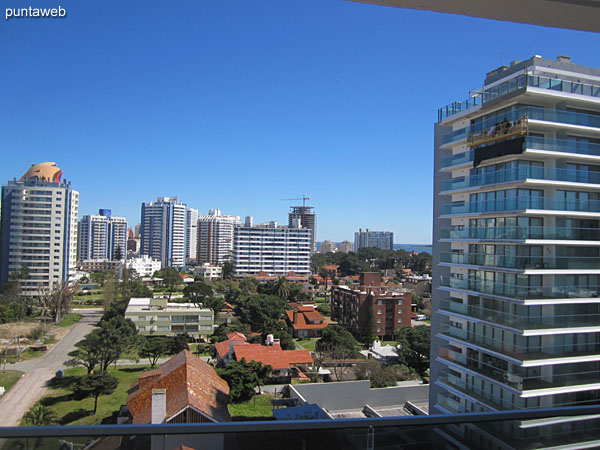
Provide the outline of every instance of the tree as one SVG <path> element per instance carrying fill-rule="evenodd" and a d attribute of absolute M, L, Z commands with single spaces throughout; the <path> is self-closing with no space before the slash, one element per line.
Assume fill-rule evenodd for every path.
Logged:
<path fill-rule="evenodd" d="M 256 387 L 260 384 L 259 373 L 256 369 L 256 366 L 246 362 L 244 358 L 240 361 L 234 361 L 226 367 L 221 369 L 217 369 L 218 375 L 228 383 L 230 389 L 229 398 L 232 403 L 242 403 L 252 398 Z"/>
<path fill-rule="evenodd" d="M 78 290 L 78 285 L 77 283 L 71 288 L 67 282 L 62 282 L 58 283 L 55 283 L 47 299 L 47 303 L 50 314 L 55 322 L 56 323 L 60 323 L 64 317 L 70 310 L 73 299 Z"/>
<path fill-rule="evenodd" d="M 290 287 L 289 283 L 285 277 L 279 277 L 277 281 L 276 282 L 274 295 L 275 295 L 280 298 L 286 300 L 289 298 L 290 292 Z"/>
<path fill-rule="evenodd" d="M 223 303 L 222 299 L 214 296 L 214 292 L 211 286 L 204 282 L 201 281 L 195 282 L 185 287 L 183 293 L 191 302 L 196 304 L 196 305 L 211 309 L 214 314 L 216 319 L 219 311 L 221 310 Z"/>
<path fill-rule="evenodd" d="M 105 278 L 103 290 L 103 304 L 105 312 L 109 310 L 112 305 L 118 301 L 118 297 L 119 283 L 115 279 L 114 273 L 108 273 Z"/>
<path fill-rule="evenodd" d="M 181 281 L 181 277 L 178 271 L 174 268 L 170 267 L 166 267 L 163 272 L 163 284 L 168 288 L 169 292 L 169 300 L 171 299 L 172 293 L 174 289 Z"/>
<path fill-rule="evenodd" d="M 188 342 L 190 342 L 190 336 L 186 333 L 180 333 L 182 334 L 177 334 L 172 338 L 170 340 L 170 345 L 168 350 L 168 354 L 177 354 L 184 350 L 189 350 Z"/>
<path fill-rule="evenodd" d="M 283 350 L 292 350 L 296 348 L 295 343 L 292 336 L 288 332 L 286 326 L 280 321 L 276 321 L 271 319 L 267 319 L 261 327 L 262 336 L 262 342 L 265 342 L 267 335 L 272 334 L 274 338 L 280 340 L 280 345 Z"/>
<path fill-rule="evenodd" d="M 240 281 L 239 286 L 241 291 L 241 295 L 248 296 L 256 294 L 259 284 L 258 280 L 252 277 L 246 277 Z"/>
<path fill-rule="evenodd" d="M 356 342 L 353 336 L 346 330 L 340 326 L 336 325 L 329 325 L 323 331 L 322 337 L 317 342 L 315 348 L 319 360 L 329 359 L 334 361 L 332 368 L 337 381 L 341 381 L 343 376 L 350 364 L 350 360 L 356 356 L 356 350 L 355 348 Z"/>
<path fill-rule="evenodd" d="M 373 308 L 372 304 L 367 304 L 367 313 L 364 324 L 361 331 L 361 340 L 364 345 L 369 348 L 377 338 L 376 329 L 375 317 L 373 312 Z"/>
<path fill-rule="evenodd" d="M 231 279 L 233 278 L 234 270 L 234 266 L 233 262 L 229 261 L 226 261 L 222 263 L 222 271 L 223 279 Z"/>
<path fill-rule="evenodd" d="M 399 378 L 406 379 L 406 377 L 400 375 L 401 368 L 397 368 L 393 366 L 385 366 L 378 361 L 371 359 L 358 365 L 355 370 L 356 379 L 367 379 L 371 381 L 371 388 L 379 388 L 391 386 L 395 386 Z"/>
<path fill-rule="evenodd" d="M 25 423 L 30 426 L 41 426 L 56 425 L 58 421 L 56 413 L 53 409 L 42 405 L 41 403 L 36 403 L 23 417 Z"/>
<path fill-rule="evenodd" d="M 154 368 L 159 358 L 170 353 L 172 346 L 170 338 L 161 336 L 155 337 L 142 337 L 143 343 L 139 351 L 139 356 L 143 358 L 148 358 L 152 369 Z"/>
<path fill-rule="evenodd" d="M 399 346 L 397 353 L 400 360 L 405 364 L 413 368 L 423 377 L 429 367 L 430 347 L 430 326 L 416 326 L 414 327 L 401 327 L 397 332 Z"/>
<path fill-rule="evenodd" d="M 131 320 L 119 315 L 114 315 L 108 319 L 104 318 L 100 321 L 100 328 L 93 330 L 91 334 L 97 334 L 97 344 L 100 348 L 99 362 L 101 371 L 105 371 L 114 362 L 127 350 L 137 345 L 138 339 L 137 331 L 135 326 Z"/>
<path fill-rule="evenodd" d="M 82 366 L 86 367 L 88 374 L 92 372 L 96 366 L 100 361 L 100 357 L 102 348 L 102 344 L 100 341 L 99 333 L 92 332 L 86 336 L 80 341 L 75 344 L 76 349 L 68 354 L 72 359 L 66 362 L 65 365 L 70 366 Z"/>
<path fill-rule="evenodd" d="M 94 397 L 94 407 L 93 414 L 96 414 L 98 398 L 101 395 L 109 395 L 113 393 L 118 385 L 118 379 L 114 376 L 105 371 L 99 371 L 101 372 L 86 375 L 79 378 L 75 384 L 73 393 L 75 398 L 79 400 L 89 397 Z"/>
<path fill-rule="evenodd" d="M 253 330 L 261 330 L 264 324 L 269 320 L 277 321 L 281 319 L 287 307 L 287 302 L 275 296 L 271 295 L 258 294 L 250 297 L 242 297 L 238 298 L 238 303 L 235 308 L 235 314 L 239 317 L 241 322 L 250 324 Z"/>

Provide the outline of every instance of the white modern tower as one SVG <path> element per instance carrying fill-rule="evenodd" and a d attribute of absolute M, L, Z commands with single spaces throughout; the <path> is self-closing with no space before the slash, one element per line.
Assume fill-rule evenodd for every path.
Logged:
<path fill-rule="evenodd" d="M 186 204 L 178 202 L 178 197 L 159 197 L 157 202 L 142 203 L 141 222 L 141 249 L 140 253 L 160 260 L 163 267 L 180 267 L 185 265 L 186 235 Z"/>
<path fill-rule="evenodd" d="M 34 164 L 19 180 L 12 180 L 2 187 L 2 224 L 0 268 L 0 289 L 9 279 L 9 275 L 26 266 L 29 270 L 29 278 L 21 281 L 23 295 L 35 296 L 51 290 L 56 283 L 67 282 L 76 269 L 77 243 L 77 224 L 79 193 L 72 189 L 70 182 L 61 179 L 63 173 L 53 162 Z"/>
<path fill-rule="evenodd" d="M 198 210 L 191 208 L 187 208 L 186 213 L 186 264 L 187 264 L 193 261 L 196 262 L 197 258 L 197 232 L 198 214 Z"/>
<path fill-rule="evenodd" d="M 78 245 L 78 261 L 93 260 L 111 260 L 124 259 L 126 254 L 127 236 L 127 222 L 125 217 L 111 216 L 111 210 L 101 209 L 97 215 L 89 215 L 83 216 L 79 222 Z"/>
<path fill-rule="evenodd" d="M 199 217 L 198 221 L 197 236 L 197 256 L 199 265 L 206 263 L 217 265 L 232 259 L 234 240 L 234 229 L 236 225 L 240 224 L 240 216 L 222 215 L 220 209 L 210 209 L 207 215 Z"/>
<path fill-rule="evenodd" d="M 430 413 L 453 413 L 583 405 L 600 403 L 600 200 L 600 70 L 573 64 L 568 56 L 549 61 L 537 56 L 488 72 L 482 89 L 471 93 L 467 100 L 441 108 L 435 130 L 433 300 Z M 454 443 L 483 448 L 535 448 L 559 445 L 570 437 L 583 446 L 587 422 L 569 422 L 565 419 L 530 425 L 506 423 L 489 428 L 464 427 Z"/>

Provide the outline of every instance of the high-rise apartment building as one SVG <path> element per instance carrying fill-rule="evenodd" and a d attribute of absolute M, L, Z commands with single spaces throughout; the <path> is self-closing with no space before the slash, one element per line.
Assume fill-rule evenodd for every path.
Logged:
<path fill-rule="evenodd" d="M 76 269 L 77 243 L 77 225 L 79 193 L 72 189 L 70 182 L 61 179 L 63 173 L 53 162 L 34 164 L 19 180 L 12 180 L 2 187 L 2 199 L 0 273 L 0 290 L 9 279 L 9 275 L 26 266 L 29 270 L 29 278 L 21 281 L 23 295 L 35 296 L 52 289 L 55 283 L 67 282 Z"/>
<path fill-rule="evenodd" d="M 197 235 L 197 253 L 198 265 L 209 263 L 215 265 L 221 264 L 232 259 L 234 240 L 234 229 L 236 225 L 240 224 L 240 216 L 222 215 L 220 209 L 210 209 L 207 215 L 198 218 Z"/>
<path fill-rule="evenodd" d="M 163 267 L 180 267 L 185 265 L 186 235 L 186 204 L 179 202 L 178 197 L 159 197 L 156 202 L 143 203 L 141 213 L 141 234 L 140 253 L 160 260 Z"/>
<path fill-rule="evenodd" d="M 288 215 L 288 226 L 292 227 L 295 220 L 299 220 L 300 225 L 304 228 L 310 229 L 312 234 L 311 249 L 311 253 L 316 253 L 316 214 L 312 211 L 315 207 L 305 206 L 290 206 L 291 210 Z"/>
<path fill-rule="evenodd" d="M 355 239 L 354 248 L 356 252 L 363 247 L 374 247 L 386 250 L 393 250 L 393 232 L 387 231 L 373 231 L 367 228 L 364 232 L 362 228 L 357 232 L 355 232 Z"/>
<path fill-rule="evenodd" d="M 335 243 L 328 240 L 326 240 L 320 243 L 319 252 L 322 253 L 334 253 L 336 250 L 336 245 Z"/>
<path fill-rule="evenodd" d="M 197 209 L 187 208 L 186 213 L 186 263 L 196 262 L 197 258 L 197 233 L 198 211 Z"/>
<path fill-rule="evenodd" d="M 87 260 L 111 260 L 109 261 L 124 259 L 127 251 L 127 222 L 125 218 L 111 215 L 111 210 L 105 209 L 100 209 L 98 215 L 86 215 L 79 221 L 78 244 L 78 261 L 81 262 Z"/>
<path fill-rule="evenodd" d="M 570 58 L 559 57 L 557 61 L 536 57 L 488 72 L 482 89 L 471 94 L 468 100 L 441 108 L 435 130 L 435 161 L 433 255 L 433 301 L 430 412 L 452 413 L 535 408 L 555 408 L 600 402 L 600 197 L 600 70 L 572 64 Z M 478 448 L 523 448 L 528 441 L 537 448 L 551 446 L 554 437 L 572 434 L 583 449 L 587 423 L 564 420 L 539 421 L 535 426 L 508 422 L 493 428 L 465 427 L 459 441 Z"/>
<path fill-rule="evenodd" d="M 280 276 L 285 276 L 292 272 L 298 275 L 310 275 L 311 245 L 313 233 L 310 229 L 301 227 L 298 220 L 294 221 L 293 227 L 278 226 L 276 221 L 260 225 L 252 225 L 248 217 L 244 226 L 236 226 L 235 231 L 234 256 L 234 272 L 236 277 L 243 277 L 249 275 L 257 275 L 263 272 L 269 275 Z"/>
<path fill-rule="evenodd" d="M 343 253 L 355 252 L 354 251 L 354 244 L 351 242 L 346 240 L 339 243 L 338 244 L 338 252 Z"/>

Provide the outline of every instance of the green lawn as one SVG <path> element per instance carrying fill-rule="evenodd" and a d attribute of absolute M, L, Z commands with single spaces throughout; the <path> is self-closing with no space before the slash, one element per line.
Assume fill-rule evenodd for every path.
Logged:
<path fill-rule="evenodd" d="M 23 372 L 11 370 L 0 371 L 0 387 L 4 387 L 6 392 L 16 383 L 23 373 Z"/>
<path fill-rule="evenodd" d="M 233 421 L 271 420 L 273 419 L 272 407 L 271 400 L 274 395 L 265 393 L 266 394 L 258 395 L 246 402 L 238 404 L 229 404 L 228 408 Z"/>
<path fill-rule="evenodd" d="M 295 342 L 305 349 L 314 352 L 315 350 L 316 342 L 320 339 L 318 338 L 311 338 L 309 339 L 303 339 L 301 340 L 295 339 Z"/>
<path fill-rule="evenodd" d="M 83 316 L 81 314 L 73 313 L 69 313 L 58 325 L 58 326 L 63 327 L 67 327 L 72 325 L 79 321 Z"/>
<path fill-rule="evenodd" d="M 149 366 L 121 366 L 116 369 L 109 369 L 109 373 L 119 378 L 119 384 L 114 393 L 108 396 L 99 396 L 98 401 L 98 408 L 97 413 L 93 415 L 94 398 L 89 398 L 82 400 L 75 400 L 71 398 L 72 387 L 78 377 L 86 374 L 87 370 L 82 367 L 65 370 L 63 378 L 50 380 L 49 386 L 52 393 L 39 401 L 44 405 L 51 408 L 56 412 L 60 425 L 81 425 L 116 424 L 116 416 L 121 406 L 126 403 L 128 389 L 137 379 L 141 373 L 149 369 Z"/>

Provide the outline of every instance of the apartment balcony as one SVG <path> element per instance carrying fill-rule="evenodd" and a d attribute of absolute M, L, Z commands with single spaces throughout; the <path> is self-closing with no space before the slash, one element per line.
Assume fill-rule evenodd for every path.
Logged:
<path fill-rule="evenodd" d="M 587 387 L 595 389 L 600 382 L 598 378 L 598 371 L 573 371 L 567 373 L 525 376 L 526 369 L 518 366 L 511 365 L 508 370 L 486 363 L 482 360 L 467 357 L 463 355 L 455 353 L 448 349 L 441 347 L 438 351 L 438 357 L 450 363 L 460 367 L 486 376 L 518 391 L 522 394 L 528 391 L 537 391 L 547 389 L 554 389 L 564 387 L 570 387 L 579 386 L 583 389 Z"/>
<path fill-rule="evenodd" d="M 507 240 L 514 241 L 537 240 L 557 240 L 596 241 L 595 244 L 600 244 L 600 230 L 596 228 L 582 228 L 564 227 L 508 226 L 506 227 L 495 227 L 447 228 L 441 229 L 441 238 L 450 240 L 461 241 L 500 241 Z"/>
<path fill-rule="evenodd" d="M 493 200 L 489 200 L 476 202 L 465 202 L 442 205 L 442 216 L 459 216 L 501 212 L 522 212 L 526 210 L 552 211 L 556 214 L 560 212 L 575 213 L 592 213 L 588 215 L 598 216 L 600 212 L 600 200 L 595 200 L 579 199 L 569 200 L 552 197 L 512 197 Z"/>
<path fill-rule="evenodd" d="M 524 146 L 525 155 L 529 149 L 535 153 L 539 151 L 555 152 L 563 154 L 570 154 L 583 155 L 593 157 L 600 157 L 600 144 L 586 141 L 580 141 L 572 139 L 560 139 L 531 136 L 526 136 Z M 446 157 L 442 159 L 442 169 L 446 169 L 451 167 L 464 165 L 468 163 L 472 165 L 476 150 L 470 150 Z"/>
<path fill-rule="evenodd" d="M 440 262 L 450 265 L 460 265 L 514 269 L 521 270 L 533 269 L 554 270 L 600 270 L 600 257 L 560 257 L 497 255 L 472 253 L 465 254 L 460 253 L 440 253 Z"/>
<path fill-rule="evenodd" d="M 600 342 L 596 342 L 580 344 L 550 345 L 519 345 L 514 343 L 510 343 L 494 338 L 469 331 L 446 324 L 441 324 L 440 331 L 443 338 L 454 338 L 464 343 L 465 345 L 486 350 L 504 355 L 522 363 L 526 362 L 531 363 L 550 359 L 552 360 L 564 358 L 575 358 L 593 356 L 600 356 Z"/>
<path fill-rule="evenodd" d="M 473 318 L 493 324 L 502 325 L 521 331 L 530 330 L 540 330 L 566 328 L 589 327 L 600 327 L 600 314 L 590 314 L 548 315 L 544 316 L 540 315 L 526 317 L 518 315 L 461 303 L 447 300 L 440 300 L 440 310 L 451 314 L 453 313 L 466 318 Z"/>
<path fill-rule="evenodd" d="M 501 283 L 488 280 L 472 279 L 462 279 L 449 276 L 442 276 L 440 286 L 455 290 L 493 295 L 507 298 L 524 299 L 553 299 L 598 298 L 598 294 L 600 286 L 594 285 L 586 285 L 578 286 L 574 285 L 562 286 L 525 286 L 514 284 Z"/>
<path fill-rule="evenodd" d="M 585 170 L 580 170 L 549 168 L 530 166 L 522 166 L 514 169 L 502 170 L 469 177 L 461 177 L 446 181 L 442 183 L 442 192 L 449 193 L 460 190 L 467 190 L 490 185 L 524 182 L 534 180 L 580 183 L 600 185 L 600 172 L 592 172 Z"/>

